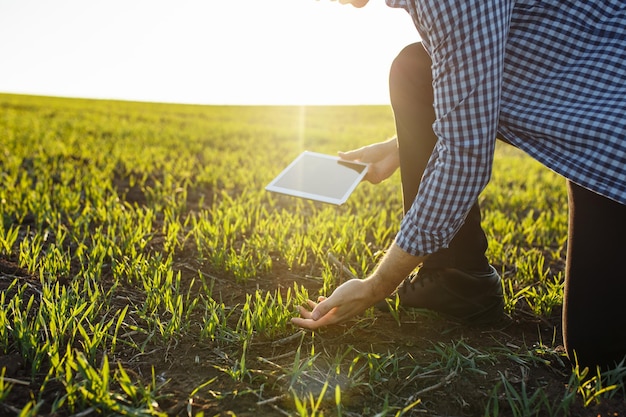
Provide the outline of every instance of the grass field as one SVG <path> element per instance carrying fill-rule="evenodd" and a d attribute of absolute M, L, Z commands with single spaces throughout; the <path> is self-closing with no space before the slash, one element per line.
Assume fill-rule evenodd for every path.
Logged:
<path fill-rule="evenodd" d="M 294 157 L 306 149 L 333 154 L 392 136 L 394 119 L 388 107 L 227 107 L 137 103 L 0 95 L 0 415 L 83 416 L 102 415 L 179 416 L 332 416 L 623 416 L 626 366 L 602 373 L 569 364 L 561 344 L 560 314 L 567 224 L 565 181 L 507 145 L 499 143 L 492 181 L 481 197 L 490 259 L 503 276 L 507 319 L 491 327 L 462 327 L 426 311 L 368 312 L 349 323 L 313 333 L 299 330 L 288 322 L 304 299 L 328 294 L 351 275 L 365 277 L 394 238 L 402 213 L 398 173 L 381 185 L 362 184 L 344 206 L 336 207 L 266 193 L 263 187 Z"/>

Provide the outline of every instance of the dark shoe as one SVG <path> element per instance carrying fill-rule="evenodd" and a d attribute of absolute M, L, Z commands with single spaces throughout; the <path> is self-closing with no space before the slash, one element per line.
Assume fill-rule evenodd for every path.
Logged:
<path fill-rule="evenodd" d="M 400 306 L 407 308 L 420 308 L 432 310 L 457 321 L 473 324 L 483 324 L 493 322 L 502 318 L 504 309 L 503 294 L 500 277 L 494 267 L 490 267 L 490 271 L 482 273 L 467 272 L 457 269 L 446 268 L 436 269 L 421 268 L 417 273 L 406 278 L 396 291 L 400 302 Z M 383 309 L 388 309 L 387 301 L 383 301 L 379 306 L 385 305 Z"/>

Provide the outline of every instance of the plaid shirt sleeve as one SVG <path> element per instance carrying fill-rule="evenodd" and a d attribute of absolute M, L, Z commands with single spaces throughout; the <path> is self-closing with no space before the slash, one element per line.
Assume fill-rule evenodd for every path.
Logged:
<path fill-rule="evenodd" d="M 500 96 L 506 41 L 513 4 L 512 0 L 428 0 L 405 3 L 414 19 L 417 28 L 433 62 L 434 105 L 436 116 L 434 127 L 438 140 L 423 177 L 418 195 L 403 220 L 395 242 L 399 247 L 414 255 L 427 255 L 447 246 L 462 225 L 469 210 L 490 179 L 498 122 Z"/>

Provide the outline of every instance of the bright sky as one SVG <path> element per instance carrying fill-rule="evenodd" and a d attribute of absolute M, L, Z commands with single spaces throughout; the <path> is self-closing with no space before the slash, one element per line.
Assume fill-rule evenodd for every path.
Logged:
<path fill-rule="evenodd" d="M 384 0 L 373 0 L 364 8 L 358 9 L 327 0 L 0 0 L 0 92 L 149 101 L 209 104 L 385 104 L 389 103 L 387 85 L 389 65 L 401 48 L 420 39 L 406 11 L 386 7 Z"/>

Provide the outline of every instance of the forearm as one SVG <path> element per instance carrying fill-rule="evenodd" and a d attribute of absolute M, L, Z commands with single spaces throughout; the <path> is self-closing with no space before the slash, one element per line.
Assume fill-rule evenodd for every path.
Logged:
<path fill-rule="evenodd" d="M 390 295 L 397 287 L 418 265 L 424 261 L 426 257 L 419 257 L 409 254 L 393 243 L 373 273 L 366 279 L 372 291 L 372 297 L 379 301 Z"/>

